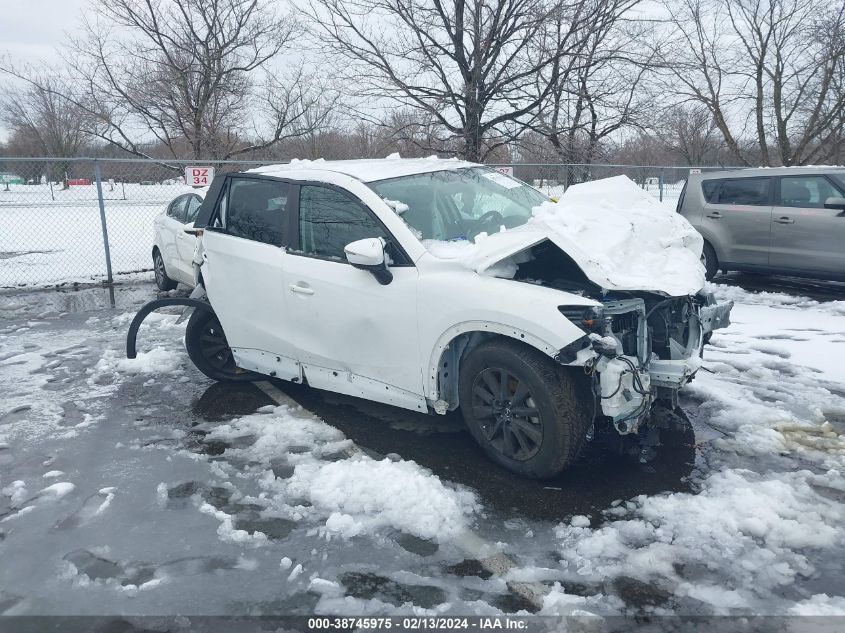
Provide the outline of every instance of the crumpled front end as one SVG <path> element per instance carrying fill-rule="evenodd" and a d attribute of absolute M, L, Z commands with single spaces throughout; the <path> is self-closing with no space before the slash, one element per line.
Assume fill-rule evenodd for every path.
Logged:
<path fill-rule="evenodd" d="M 560 308 L 566 317 L 586 330 L 589 334 L 575 344 L 578 349 L 561 350 L 558 360 L 570 364 L 582 364 L 592 380 L 593 391 L 602 414 L 610 419 L 619 434 L 635 433 L 649 413 L 654 402 L 661 401 L 673 410 L 677 405 L 678 391 L 693 378 L 701 365 L 702 348 L 712 331 L 729 325 L 733 302 L 717 303 L 709 292 L 695 295 L 668 298 L 652 294 L 603 301 L 602 306 L 585 311 L 581 308 Z"/>

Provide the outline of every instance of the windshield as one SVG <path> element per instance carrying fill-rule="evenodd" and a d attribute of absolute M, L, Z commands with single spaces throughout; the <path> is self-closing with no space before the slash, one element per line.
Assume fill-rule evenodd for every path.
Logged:
<path fill-rule="evenodd" d="M 532 209 L 548 199 L 541 193 L 522 182 L 487 167 L 473 167 L 400 177 L 370 183 L 370 187 L 386 200 L 401 203 L 393 205 L 407 224 L 413 228 L 421 239 L 445 240 L 472 239 L 482 232 L 498 232 L 502 226 L 511 228 L 525 224 L 532 215 Z"/>

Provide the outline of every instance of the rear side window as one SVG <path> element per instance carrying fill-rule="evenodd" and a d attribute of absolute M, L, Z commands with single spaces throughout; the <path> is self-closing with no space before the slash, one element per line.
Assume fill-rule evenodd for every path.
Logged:
<path fill-rule="evenodd" d="M 185 221 L 188 223 L 193 223 L 196 219 L 199 210 L 201 206 L 202 201 L 197 195 L 190 195 L 187 200 L 186 209 L 186 216 Z"/>
<path fill-rule="evenodd" d="M 722 181 L 718 191 L 716 203 L 721 204 L 750 205 L 765 205 L 769 204 L 769 198 L 770 178 L 746 178 L 744 179 L 727 179 Z"/>
<path fill-rule="evenodd" d="M 186 206 L 187 196 L 182 195 L 171 202 L 167 210 L 167 215 L 181 223 L 185 223 L 186 213 Z"/>
<path fill-rule="evenodd" d="M 824 208 L 824 203 L 828 198 L 841 196 L 840 192 L 834 187 L 832 183 L 822 176 L 790 176 L 780 178 L 780 192 L 778 206 L 813 208 Z"/>
<path fill-rule="evenodd" d="M 349 194 L 326 187 L 310 185 L 303 185 L 300 190 L 299 215 L 300 250 L 311 255 L 345 261 L 344 247 L 348 244 L 361 239 L 379 237 L 389 241 L 389 236 L 370 211 Z"/>
<path fill-rule="evenodd" d="M 220 215 L 227 234 L 277 246 L 284 245 L 284 228 L 286 224 L 288 187 L 286 183 L 260 179 L 232 178 L 227 191 L 220 205 Z"/>
<path fill-rule="evenodd" d="M 716 196 L 718 192 L 719 185 L 721 181 L 717 180 L 704 180 L 701 184 L 704 197 L 706 202 L 711 203 L 716 203 Z"/>

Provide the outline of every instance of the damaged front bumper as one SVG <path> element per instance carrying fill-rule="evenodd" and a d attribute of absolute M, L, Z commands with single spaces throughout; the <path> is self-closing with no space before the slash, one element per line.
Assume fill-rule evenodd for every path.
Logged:
<path fill-rule="evenodd" d="M 593 379 L 593 391 L 603 414 L 611 420 L 617 432 L 624 435 L 637 432 L 641 423 L 648 415 L 654 402 L 662 401 L 672 409 L 676 408 L 678 391 L 693 378 L 701 365 L 702 349 L 713 330 L 729 326 L 733 302 L 717 303 L 710 293 L 701 293 L 693 297 L 663 298 L 659 299 L 629 298 L 603 302 L 599 329 L 588 334 L 589 345 L 576 354 Z"/>

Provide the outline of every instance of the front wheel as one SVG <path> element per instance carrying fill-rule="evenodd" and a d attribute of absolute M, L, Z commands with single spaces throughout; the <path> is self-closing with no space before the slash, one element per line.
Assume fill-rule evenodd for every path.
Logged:
<path fill-rule="evenodd" d="M 470 351 L 461 363 L 459 388 L 462 414 L 470 432 L 492 460 L 514 472 L 530 478 L 546 478 L 554 476 L 572 464 L 580 453 L 591 418 L 591 394 L 586 380 L 562 367 L 538 351 L 524 344 L 503 340 L 498 340 L 482 344 Z"/>
<path fill-rule="evenodd" d="M 189 357 L 196 367 L 205 375 L 213 380 L 224 382 L 243 382 L 252 381 L 262 378 L 259 374 L 237 367 L 233 354 L 216 314 L 209 309 L 196 309 L 186 325 L 185 342 Z"/>

